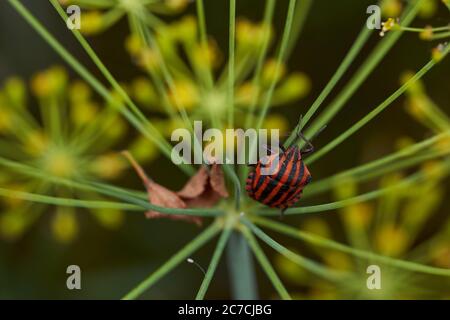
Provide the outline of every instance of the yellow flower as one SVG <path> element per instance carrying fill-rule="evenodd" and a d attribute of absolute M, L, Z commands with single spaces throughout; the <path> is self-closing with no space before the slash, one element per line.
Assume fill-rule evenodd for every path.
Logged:
<path fill-rule="evenodd" d="M 419 38 L 423 40 L 432 40 L 433 35 L 433 31 L 431 26 L 426 26 L 423 31 L 419 34 Z"/>
<path fill-rule="evenodd" d="M 286 68 L 284 64 L 280 63 L 275 59 L 269 59 L 264 65 L 262 72 L 262 77 L 261 77 L 263 85 L 269 85 L 274 81 L 279 82 L 286 72 Z M 278 74 L 276 74 L 277 69 L 278 67 Z"/>
<path fill-rule="evenodd" d="M 269 134 L 271 129 L 278 129 L 279 131 L 280 137 L 279 137 L 281 140 L 286 133 L 290 125 L 289 126 L 289 121 L 283 115 L 275 114 L 271 114 L 266 117 L 266 118 L 263 123 L 263 128 L 269 130 Z"/>
<path fill-rule="evenodd" d="M 75 104 L 73 106 L 71 109 L 71 114 L 74 124 L 80 126 L 88 124 L 95 119 L 98 114 L 98 110 L 99 108 L 95 103 L 86 101 L 87 102 L 83 102 Z"/>
<path fill-rule="evenodd" d="M 68 77 L 66 71 L 62 68 L 57 66 L 49 69 L 45 71 L 37 73 L 32 79 L 31 83 L 31 87 L 34 94 L 38 97 L 47 97 L 58 94 L 64 87 L 66 85 Z"/>
<path fill-rule="evenodd" d="M 128 150 L 132 153 L 136 160 L 142 163 L 146 161 L 150 161 L 157 158 L 159 154 L 157 147 L 150 141 L 146 138 L 142 136 L 141 136 L 132 143 Z"/>
<path fill-rule="evenodd" d="M 380 5 L 381 7 L 382 13 L 384 17 L 397 17 L 401 14 L 402 10 L 402 4 L 400 0 L 382 0 Z"/>
<path fill-rule="evenodd" d="M 449 152 L 450 150 L 450 135 L 447 135 L 441 139 L 438 140 L 433 147 L 434 147 L 435 150 L 443 152 Z"/>
<path fill-rule="evenodd" d="M 431 18 L 436 12 L 438 8 L 438 4 L 436 0 L 423 0 L 420 7 L 418 15 L 422 18 L 425 19 Z"/>
<path fill-rule="evenodd" d="M 316 234 L 322 237 L 328 238 L 331 237 L 332 233 L 327 223 L 321 219 L 319 218 L 309 218 L 309 219 L 305 221 L 302 225 L 302 230 Z"/>
<path fill-rule="evenodd" d="M 136 100 L 138 102 L 145 106 L 153 106 L 157 103 L 158 99 L 157 95 L 151 83 L 147 78 L 141 77 L 136 79 L 132 82 L 131 87 L 132 93 Z"/>
<path fill-rule="evenodd" d="M 17 77 L 10 77 L 5 83 L 4 87 L 5 93 L 12 106 L 16 107 L 17 108 L 22 108 L 25 106 L 26 102 L 26 86 L 23 80 Z"/>
<path fill-rule="evenodd" d="M 44 168 L 52 175 L 63 178 L 68 178 L 72 176 L 77 170 L 77 159 L 73 155 L 62 149 L 49 149 L 44 156 L 43 161 Z"/>
<path fill-rule="evenodd" d="M 245 106 L 250 106 L 257 97 L 259 94 L 259 88 L 251 83 L 252 82 L 249 81 L 245 82 L 237 88 L 235 98 L 236 103 Z"/>
<path fill-rule="evenodd" d="M 73 212 L 69 209 L 63 208 L 59 208 L 58 211 L 52 220 L 51 226 L 53 234 L 56 239 L 62 243 L 68 243 L 72 241 L 77 236 L 79 227 L 78 228 L 78 223 L 76 217 Z"/>
<path fill-rule="evenodd" d="M 184 9 L 185 9 L 189 2 L 188 0 L 165 0 L 165 2 L 168 8 L 171 10 L 178 12 L 183 10 Z"/>
<path fill-rule="evenodd" d="M 322 257 L 327 265 L 334 269 L 342 271 L 346 271 L 354 269 L 353 268 L 353 264 L 351 258 L 347 255 L 341 252 L 335 251 L 328 251 L 322 255 Z"/>
<path fill-rule="evenodd" d="M 438 46 L 432 49 L 432 59 L 436 62 L 437 62 L 441 61 L 443 57 L 443 53 L 446 45 L 440 44 Z"/>
<path fill-rule="evenodd" d="M 106 228 L 111 229 L 116 229 L 122 225 L 125 218 L 125 216 L 123 212 L 118 210 L 110 209 L 95 209 L 97 210 L 93 210 L 94 215 L 100 223 L 100 224 Z"/>
<path fill-rule="evenodd" d="M 196 45 L 192 48 L 193 52 L 193 60 L 196 66 L 201 69 L 208 68 L 214 68 L 218 66 L 220 61 L 220 53 L 215 42 L 210 40 L 206 47 L 199 44 Z"/>
<path fill-rule="evenodd" d="M 432 180 L 435 179 L 439 179 L 445 176 L 446 168 L 446 164 L 441 162 L 443 161 L 434 160 L 436 161 L 428 161 L 423 164 L 421 168 L 421 171 L 428 177 L 426 178 Z"/>
<path fill-rule="evenodd" d="M 13 212 L 6 212 L 0 215 L 0 234 L 5 240 L 13 241 L 20 237 L 25 231 L 28 224 L 28 219 L 25 218 L 27 213 L 21 212 L 17 212 L 11 211 Z"/>
<path fill-rule="evenodd" d="M 178 22 L 176 22 L 169 27 L 169 31 L 173 38 L 181 42 L 192 43 L 196 42 L 197 32 L 197 19 L 193 16 L 189 15 L 184 17 Z"/>
<path fill-rule="evenodd" d="M 350 198 L 356 195 L 358 190 L 356 182 L 350 177 L 345 178 L 337 180 L 333 189 L 334 197 L 338 200 L 342 200 Z"/>
<path fill-rule="evenodd" d="M 139 55 L 141 51 L 142 49 L 143 51 L 144 46 L 141 40 L 138 35 L 134 34 L 132 34 L 128 36 L 125 41 L 125 47 L 126 49 L 129 53 L 130 54 L 135 57 Z"/>
<path fill-rule="evenodd" d="M 85 102 L 91 98 L 92 94 L 92 92 L 90 88 L 85 82 L 78 80 L 70 84 L 68 90 L 69 98 L 72 103 L 81 103 Z"/>
<path fill-rule="evenodd" d="M 298 72 L 292 74 L 285 80 L 279 84 L 274 93 L 273 100 L 273 104 L 276 105 L 286 104 L 292 101 L 305 97 L 311 88 L 311 82 L 308 76 L 303 73 Z"/>
<path fill-rule="evenodd" d="M 361 229 L 367 227 L 369 224 L 373 215 L 374 211 L 373 207 L 367 203 L 360 203 L 345 208 L 343 214 L 343 218 L 345 222 L 350 228 L 357 229 Z"/>
<path fill-rule="evenodd" d="M 375 232 L 375 246 L 377 249 L 377 251 L 384 255 L 391 256 L 398 256 L 402 254 L 407 248 L 409 240 L 408 234 L 402 228 L 392 225 L 388 224 L 382 226 L 377 230 Z"/>
<path fill-rule="evenodd" d="M 304 268 L 301 267 L 297 264 L 286 258 L 285 256 L 279 254 L 275 256 L 275 265 L 280 272 L 280 274 L 290 282 L 294 284 L 303 285 L 307 279 L 309 275 Z M 295 249 L 290 248 L 291 251 L 296 252 Z"/>
<path fill-rule="evenodd" d="M 96 175 L 102 178 L 108 179 L 112 179 L 118 177 L 123 171 L 127 166 L 126 160 L 124 161 L 123 157 L 116 153 L 109 153 L 100 156 L 94 159 L 90 164 L 91 169 L 94 173 Z"/>
<path fill-rule="evenodd" d="M 190 110 L 199 103 L 199 94 L 197 88 L 194 83 L 188 80 L 177 80 L 174 84 L 173 90 L 169 91 L 169 98 L 173 106 L 179 109 L 183 109 Z"/>
<path fill-rule="evenodd" d="M 382 23 L 382 29 L 380 33 L 380 36 L 384 36 L 386 32 L 387 32 L 394 29 L 394 28 L 398 27 L 398 25 L 395 20 L 396 19 L 390 18 L 383 22 Z"/>
<path fill-rule="evenodd" d="M 237 21 L 236 28 L 236 40 L 239 46 L 239 49 L 246 51 L 247 50 L 252 50 L 257 51 L 261 46 L 264 42 L 265 38 L 268 37 L 270 42 L 273 33 L 271 27 L 265 25 L 261 23 L 260 24 L 254 23 L 246 19 L 241 18 Z"/>
<path fill-rule="evenodd" d="M 137 59 L 137 64 L 141 67 L 149 71 L 153 71 L 154 72 L 158 70 L 159 70 L 160 58 L 157 52 L 151 48 L 145 47 L 140 52 Z"/>
<path fill-rule="evenodd" d="M 97 11 L 88 11 L 83 13 L 81 16 L 81 27 L 80 31 L 85 34 L 88 35 L 92 35 L 101 32 L 103 28 L 104 23 L 103 22 L 103 16 L 101 12 Z"/>
<path fill-rule="evenodd" d="M 433 246 L 430 250 L 431 252 L 431 256 L 435 265 L 441 268 L 450 268 L 450 245 L 447 243 L 441 243 L 436 246 Z"/>
<path fill-rule="evenodd" d="M 48 147 L 48 138 L 42 131 L 38 130 L 33 130 L 35 131 L 28 132 L 26 140 L 24 142 L 24 150 L 29 154 L 35 156 L 39 156 L 43 154 Z"/>
<path fill-rule="evenodd" d="M 4 134 L 9 132 L 12 127 L 13 129 L 13 115 L 10 110 L 8 110 L 6 106 L 5 106 L 0 103 L 0 133 Z"/>

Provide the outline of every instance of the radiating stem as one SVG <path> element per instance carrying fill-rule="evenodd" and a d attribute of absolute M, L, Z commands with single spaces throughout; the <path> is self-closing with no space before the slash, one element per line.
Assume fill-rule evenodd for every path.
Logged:
<path fill-rule="evenodd" d="M 203 50 L 207 50 L 208 46 L 208 41 L 207 37 L 206 24 L 204 6 L 203 0 L 196 0 L 196 4 L 197 14 L 199 25 L 200 35 L 200 39 Z M 208 65 L 207 81 L 207 85 L 209 89 L 213 88 L 214 84 L 213 76 L 211 68 L 212 67 Z"/>
<path fill-rule="evenodd" d="M 310 137 L 325 125 L 329 123 L 333 117 L 337 114 L 362 84 L 387 53 L 402 35 L 403 31 L 400 31 L 391 33 L 384 37 L 362 65 L 356 72 L 348 83 L 339 94 L 311 125 L 306 132 L 306 136 Z M 424 0 L 412 0 L 405 12 L 406 12 L 401 19 L 402 26 L 408 26 L 412 21 L 416 15 L 423 1 Z"/>
<path fill-rule="evenodd" d="M 140 132 L 147 138 L 156 144 L 156 145 L 167 157 L 171 158 L 171 146 L 164 139 L 156 128 L 151 125 L 148 127 L 144 126 L 123 104 L 114 99 L 108 89 L 107 89 L 82 65 L 75 59 L 73 55 L 66 50 L 47 30 L 18 0 L 8 0 L 13 7 L 54 50 L 85 80 L 90 84 L 92 88 L 112 106 L 113 106 Z M 194 168 L 187 166 L 180 166 L 181 169 L 188 173 L 192 173 Z"/>
<path fill-rule="evenodd" d="M 278 293 L 283 300 L 291 300 L 291 297 L 279 278 L 265 254 L 250 231 L 244 228 L 243 233 L 247 240 L 262 268 Z"/>
<path fill-rule="evenodd" d="M 281 233 L 291 237 L 305 241 L 314 245 L 347 253 L 356 257 L 366 259 L 370 261 L 375 261 L 399 268 L 417 272 L 443 276 L 450 276 L 450 269 L 439 268 L 423 265 L 413 262 L 396 259 L 363 250 L 353 248 L 332 240 L 310 233 L 302 231 L 275 221 L 260 217 L 253 216 L 249 219 L 258 225 L 259 225 Z"/>
<path fill-rule="evenodd" d="M 248 220 L 249 219 L 244 218 L 242 220 L 245 225 L 251 229 L 254 234 L 271 247 L 285 257 L 301 267 L 325 279 L 332 281 L 342 281 L 343 279 L 347 279 L 349 275 L 343 272 L 332 270 L 314 261 L 301 256 L 293 252 L 282 245 L 270 237 L 263 231 Z"/>
<path fill-rule="evenodd" d="M 160 279 L 173 269 L 179 264 L 184 261 L 198 249 L 210 240 L 219 233 L 220 227 L 217 223 L 213 223 L 199 235 L 185 246 L 168 260 L 159 268 L 153 273 L 144 280 L 122 298 L 124 300 L 130 300 L 138 298 L 142 294 L 147 290 Z"/>
<path fill-rule="evenodd" d="M 122 203 L 107 201 L 91 201 L 67 198 L 49 196 L 40 194 L 26 192 L 10 189 L 0 188 L 0 196 L 3 197 L 23 200 L 32 202 L 41 203 L 52 205 L 62 206 L 69 207 L 90 208 L 91 209 L 96 208 L 113 209 L 117 209 L 131 211 L 144 211 L 144 208 L 136 205 L 126 203 Z"/>
<path fill-rule="evenodd" d="M 450 153 L 450 150 L 439 151 L 433 152 L 429 150 L 424 151 L 425 149 L 438 143 L 439 140 L 443 140 L 450 137 L 450 132 L 446 132 L 435 136 L 384 157 L 339 173 L 313 183 L 308 186 L 305 196 L 309 196 L 326 191 L 334 187 L 338 181 L 344 181 L 346 178 L 356 182 L 360 182 L 370 178 L 378 176 L 387 172 L 390 172 L 414 165 L 423 161 L 443 156 Z M 418 155 L 412 157 L 410 156 L 416 154 Z"/>
<path fill-rule="evenodd" d="M 228 104 L 228 127 L 233 129 L 234 125 L 234 94 L 235 72 L 235 38 L 236 16 L 236 0 L 230 0 L 229 19 L 229 60 L 228 67 L 229 71 L 228 78 L 228 88 L 227 92 Z"/>
<path fill-rule="evenodd" d="M 207 290 L 210 284 L 218 264 L 221 257 L 224 249 L 228 241 L 232 231 L 232 224 L 227 222 L 220 237 L 208 268 L 200 288 L 196 296 L 196 300 L 203 300 Z"/>
<path fill-rule="evenodd" d="M 231 284 L 232 298 L 236 300 L 258 300 L 258 292 L 257 281 L 254 268 L 253 258 L 247 243 L 243 235 L 237 232 L 233 232 L 228 243 L 227 250 L 227 263 L 229 272 L 229 276 Z"/>
<path fill-rule="evenodd" d="M 297 43 L 307 17 L 311 7 L 313 0 L 300 0 L 296 6 L 291 35 L 286 49 L 286 58 L 288 59 L 291 55 L 292 51 L 294 50 Z"/>
<path fill-rule="evenodd" d="M 47 172 L 19 163 L 14 162 L 0 157 L 0 165 L 7 167 L 17 172 L 30 176 L 37 177 L 50 182 L 81 189 L 81 190 L 94 191 L 104 195 L 116 198 L 141 207 L 147 210 L 151 210 L 168 214 L 182 214 L 200 216 L 218 216 L 223 215 L 223 211 L 214 208 L 208 209 L 199 208 L 187 209 L 169 208 L 156 206 L 143 199 L 132 194 L 132 192 L 116 187 L 89 181 L 75 181 L 49 175 Z"/>
<path fill-rule="evenodd" d="M 294 133 L 297 132 L 297 129 L 303 129 L 308 122 L 331 92 L 353 62 L 356 57 L 364 45 L 367 41 L 373 30 L 366 28 L 365 24 L 354 43 L 350 49 L 342 62 L 325 87 L 313 103 L 304 116 L 302 120 L 302 127 L 300 128 L 297 127 L 286 141 L 284 145 L 286 147 L 292 143 L 296 137 Z"/>
<path fill-rule="evenodd" d="M 392 94 L 384 101 L 360 120 L 325 146 L 320 148 L 317 152 L 307 159 L 306 158 L 305 163 L 310 164 L 317 160 L 344 141 L 373 119 L 399 97 L 413 84 L 423 76 L 437 63 L 435 60 L 431 60 L 419 71 L 410 79 Z M 450 45 L 445 48 L 442 54 L 443 59 L 448 53 L 450 49 Z"/>
<path fill-rule="evenodd" d="M 279 50 L 276 61 L 276 65 L 273 79 L 269 87 L 267 92 L 265 101 L 263 103 L 257 122 L 256 126 L 256 130 L 260 129 L 268 111 L 277 82 L 280 73 L 281 65 L 285 62 L 286 51 L 292 27 L 293 19 L 295 11 L 296 0 L 290 0 L 289 3 L 288 11 L 285 25 L 281 41 L 280 49 Z M 254 152 L 252 147 L 249 152 Z"/>
<path fill-rule="evenodd" d="M 404 188 L 419 182 L 425 177 L 423 173 L 419 171 L 419 173 L 414 174 L 398 183 L 388 187 L 376 190 L 369 192 L 353 197 L 347 199 L 329 203 L 311 206 L 297 207 L 288 209 L 283 213 L 286 215 L 302 214 L 311 213 L 323 212 L 337 209 L 342 208 L 359 203 L 374 199 L 398 189 Z M 275 216 L 279 215 L 279 210 L 273 209 L 262 209 L 258 210 L 258 214 L 264 215 Z"/>

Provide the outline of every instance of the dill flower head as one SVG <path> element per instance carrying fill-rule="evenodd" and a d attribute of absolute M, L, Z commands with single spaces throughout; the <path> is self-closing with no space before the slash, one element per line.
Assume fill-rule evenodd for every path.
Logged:
<path fill-rule="evenodd" d="M 189 3 L 189 0 L 158 0 L 154 1 L 136 0 L 120 0 L 100 3 L 95 0 L 58 0 L 64 6 L 76 5 L 80 6 L 83 10 L 81 17 L 81 27 L 80 31 L 84 34 L 89 35 L 94 35 L 102 33 L 112 27 L 125 16 L 132 20 L 134 16 L 138 16 L 145 20 L 148 25 L 153 26 L 159 25 L 162 23 L 157 15 L 173 15 L 183 11 Z"/>
<path fill-rule="evenodd" d="M 195 18 L 191 16 L 186 16 L 172 23 L 159 26 L 154 29 L 156 41 L 152 42 L 136 32 L 132 32 L 125 42 L 125 47 L 135 62 L 146 74 L 135 79 L 132 83 L 130 93 L 141 106 L 163 117 L 162 121 L 168 126 L 172 123 L 181 123 L 173 117 L 174 112 L 186 112 L 188 116 L 197 120 L 201 120 L 210 125 L 224 122 L 229 111 L 229 61 L 223 61 L 224 54 L 210 36 L 204 44 L 197 36 L 200 31 Z M 267 46 L 273 39 L 272 28 L 261 23 L 254 23 L 247 19 L 238 19 L 236 25 L 236 53 L 234 58 L 236 67 L 234 72 L 233 93 L 236 106 L 234 118 L 236 127 L 247 127 L 255 120 L 254 116 L 262 106 L 265 92 L 274 81 L 276 85 L 271 102 L 272 107 L 288 105 L 306 96 L 310 90 L 311 84 L 308 76 L 301 72 L 289 73 L 285 65 L 272 58 L 267 58 L 260 66 L 258 71 L 261 76 L 260 82 L 256 83 L 252 80 L 258 66 L 257 62 L 260 51 L 265 42 Z M 273 127 L 273 124 L 280 124 L 285 132 L 288 124 L 279 114 L 272 114 L 263 125 Z M 171 72 L 171 81 L 164 86 L 163 80 L 165 72 Z"/>
<path fill-rule="evenodd" d="M 2 144 L 0 155 L 6 161 L 19 164 L 25 163 L 35 170 L 51 177 L 69 180 L 76 178 L 82 178 L 98 180 L 119 178 L 127 167 L 127 163 L 112 148 L 123 143 L 122 137 L 128 128 L 116 112 L 98 103 L 90 89 L 83 81 L 69 81 L 66 71 L 60 67 L 53 67 L 35 75 L 30 82 L 31 93 L 35 99 L 30 98 L 26 85 L 22 79 L 15 77 L 6 80 L 0 92 L 0 140 Z M 79 230 L 75 209 L 67 207 L 53 207 L 42 205 L 28 206 L 21 200 L 3 202 L 3 212 L 0 216 L 0 236 L 9 239 L 18 239 L 43 214 L 54 212 L 50 226 L 56 239 L 67 243 L 75 238 Z M 48 195 L 71 196 L 78 197 L 83 195 L 73 191 L 70 186 L 56 186 L 49 182 L 37 178 L 5 174 L 0 181 L 1 188 L 7 187 L 20 192 L 38 192 Z M 117 211 L 106 214 L 104 209 L 91 209 L 92 216 L 105 227 L 114 228 L 119 226 L 123 218 L 123 212 Z M 102 196 L 95 194 L 89 194 L 90 198 L 100 200 Z M 152 157 L 148 154 L 140 157 L 141 162 Z"/>

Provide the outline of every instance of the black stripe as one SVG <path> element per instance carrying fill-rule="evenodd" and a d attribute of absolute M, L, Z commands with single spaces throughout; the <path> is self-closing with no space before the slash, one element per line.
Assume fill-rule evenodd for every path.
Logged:
<path fill-rule="evenodd" d="M 297 184 L 292 186 L 291 191 L 289 191 L 289 193 L 284 202 L 285 203 L 289 202 L 294 195 L 298 190 L 304 188 L 298 182 Z M 300 168 L 299 177 L 301 179 L 297 179 L 296 182 L 301 180 L 303 178 L 304 174 L 304 169 L 305 167 L 303 161 L 301 161 L 299 162 L 301 166 Z"/>
<path fill-rule="evenodd" d="M 304 160 L 300 160 L 301 167 L 299 175 L 294 183 L 294 185 L 299 186 L 304 176 L 305 172 L 305 165 L 303 161 Z"/>
<path fill-rule="evenodd" d="M 267 199 L 269 195 L 279 184 L 280 183 L 276 180 L 268 176 L 267 175 L 268 182 L 267 186 L 265 188 L 261 194 L 261 195 L 259 199 L 262 201 L 265 199 Z"/>
<path fill-rule="evenodd" d="M 261 175 L 261 172 L 260 175 L 259 179 L 254 190 L 255 193 L 260 189 L 264 181 L 265 177 L 266 177 L 268 176 Z M 260 171 L 262 169 L 259 167 L 256 169 Z M 256 174 L 255 177 L 256 179 Z"/>
<path fill-rule="evenodd" d="M 292 167 L 291 171 L 289 174 L 288 178 L 286 182 L 286 184 L 293 185 L 295 173 L 296 173 L 298 165 L 300 159 L 299 156 L 299 152 L 296 151 L 298 150 L 294 150 L 294 154 L 293 159 L 294 163 Z"/>

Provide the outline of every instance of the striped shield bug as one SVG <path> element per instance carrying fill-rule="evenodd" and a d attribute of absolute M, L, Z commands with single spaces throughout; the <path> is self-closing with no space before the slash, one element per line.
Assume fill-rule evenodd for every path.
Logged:
<path fill-rule="evenodd" d="M 274 152 L 269 148 L 270 155 L 263 161 L 259 160 L 249 174 L 246 181 L 246 189 L 249 196 L 255 200 L 270 207 L 281 209 L 281 215 L 287 208 L 291 207 L 300 200 L 304 188 L 311 181 L 312 177 L 303 160 L 306 155 L 311 154 L 314 150 L 311 140 L 319 134 L 325 127 L 321 128 L 310 141 L 305 137 L 301 131 L 301 117 L 300 124 L 296 133 L 296 137 L 294 141 L 287 149 L 279 148 L 280 152 Z M 272 174 L 263 174 L 263 169 L 273 164 L 276 158 L 277 166 Z M 306 144 L 304 148 L 300 149 L 297 145 L 299 140 L 303 140 Z"/>

